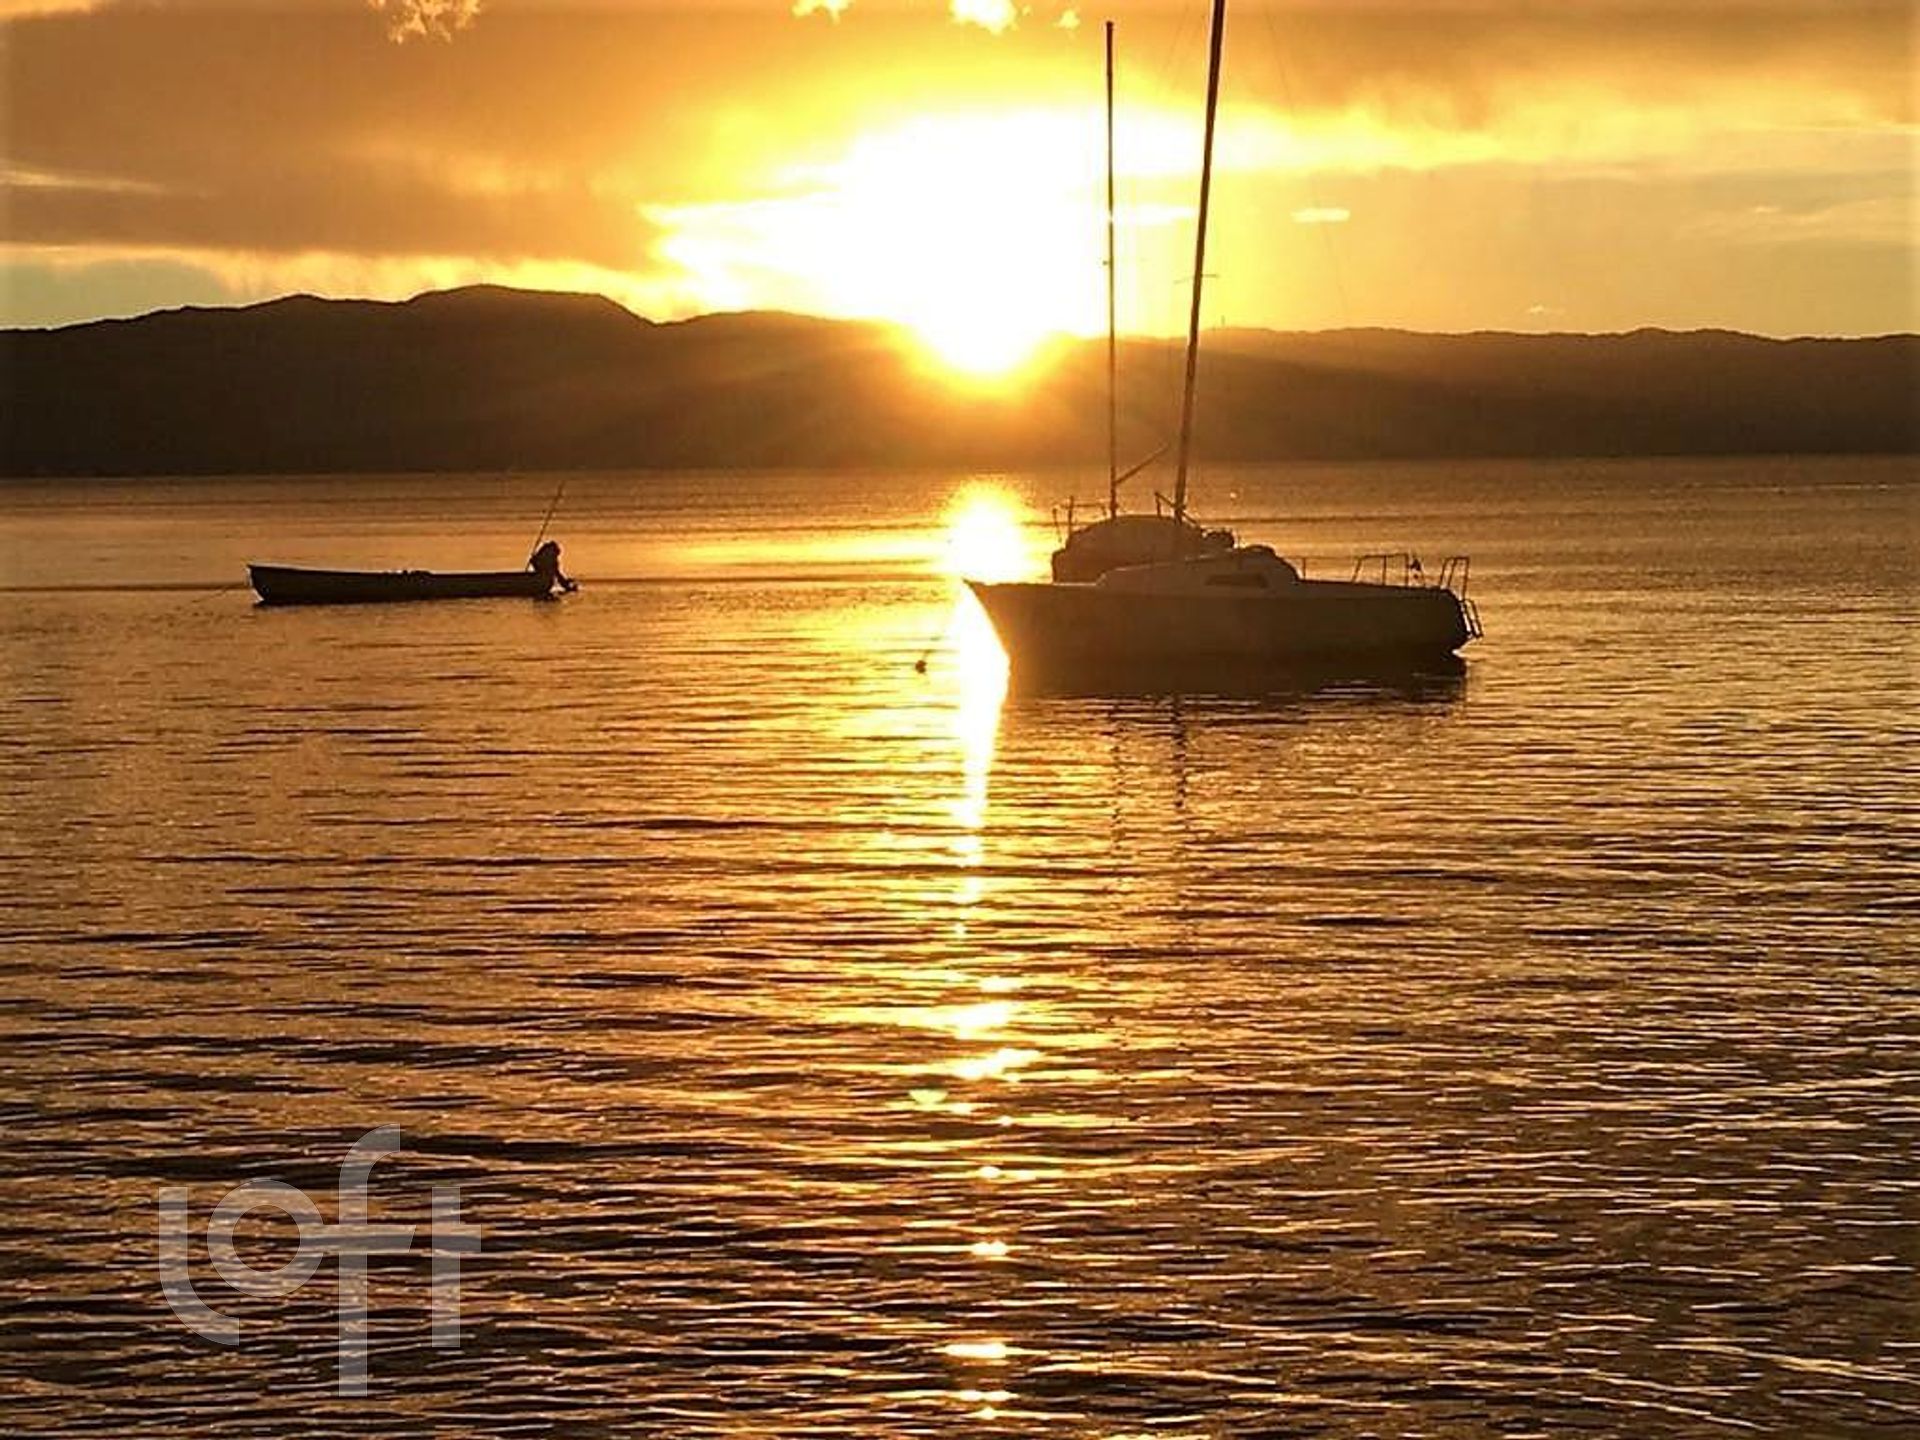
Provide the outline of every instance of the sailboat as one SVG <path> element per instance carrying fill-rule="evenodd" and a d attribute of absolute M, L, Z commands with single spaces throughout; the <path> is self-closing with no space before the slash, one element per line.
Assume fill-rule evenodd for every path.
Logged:
<path fill-rule="evenodd" d="M 1108 34 L 1109 184 L 1109 503 L 1107 516 L 1071 533 L 1053 558 L 1051 582 L 967 583 L 988 615 L 1016 673 L 1124 680 L 1147 675 L 1200 684 L 1272 665 L 1322 671 L 1460 665 L 1455 651 L 1480 634 L 1477 613 L 1465 597 L 1467 559 L 1451 557 L 1431 582 L 1413 556 L 1402 556 L 1396 584 L 1387 557 L 1362 557 L 1349 581 L 1308 580 L 1266 544 L 1238 544 L 1229 532 L 1200 527 L 1187 512 L 1187 491 L 1192 449 L 1203 286 L 1226 0 L 1213 0 L 1203 150 L 1182 406 L 1171 514 L 1122 515 L 1118 507 L 1118 475 L 1113 440 L 1113 232 L 1111 27 Z M 1379 579 L 1360 578 L 1375 563 Z"/>

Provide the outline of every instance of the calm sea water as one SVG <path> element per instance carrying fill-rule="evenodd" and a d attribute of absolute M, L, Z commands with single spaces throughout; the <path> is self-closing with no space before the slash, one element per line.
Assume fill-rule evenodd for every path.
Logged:
<path fill-rule="evenodd" d="M 517 567 L 553 494 L 549 477 L 14 485 L 0 491 L 0 776 L 10 803 L 0 838 L 0 1394 L 15 1429 L 80 1433 L 772 1436 L 1894 1436 L 1920 1412 L 1920 817 L 1916 813 L 1916 482 L 1904 461 L 1787 461 L 1268 469 L 1204 477 L 1202 509 L 1330 575 L 1363 550 L 1467 551 L 1487 634 L 1458 683 L 1213 699 L 1008 697 L 946 570 L 948 515 L 983 484 L 1025 506 L 1027 560 L 1042 564 L 1061 477 L 577 477 L 554 519 L 582 593 L 564 602 L 262 612 L 238 588 L 244 562 Z M 430 1345 L 427 1245 L 372 1259 L 369 1395 L 336 1395 L 336 1262 L 288 1298 L 236 1295 L 207 1264 L 205 1222 L 232 1186 L 270 1177 L 304 1189 L 329 1221 L 346 1147 L 383 1124 L 406 1136 L 369 1182 L 375 1222 L 426 1226 L 432 1187 L 453 1185 L 484 1249 L 462 1257 L 459 1350 Z M 185 1186 L 200 1298 L 242 1320 L 236 1348 L 199 1340 L 167 1308 L 156 1262 L 156 1198 Z M 240 1255 L 264 1270 L 294 1257 L 294 1229 L 267 1211 L 241 1227 Z"/>

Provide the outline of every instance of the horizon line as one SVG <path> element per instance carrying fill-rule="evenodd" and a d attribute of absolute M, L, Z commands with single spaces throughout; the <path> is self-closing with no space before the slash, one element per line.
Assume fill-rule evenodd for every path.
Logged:
<path fill-rule="evenodd" d="M 664 329 L 719 319 L 770 318 L 875 329 L 905 335 L 913 329 L 908 323 L 876 316 L 840 316 L 771 307 L 714 310 L 662 319 L 646 315 L 604 291 L 533 288 L 484 281 L 423 290 L 402 298 L 367 295 L 324 295 L 309 291 L 290 291 L 261 299 L 218 304 L 185 304 L 43 324 L 0 324 L 0 334 L 46 334 L 110 324 L 130 324 L 169 315 L 242 313 L 303 300 L 320 304 L 361 305 L 400 308 L 440 298 L 490 293 L 533 299 L 601 301 L 645 325 Z M 1722 335 L 1780 343 L 1800 341 L 1866 341 L 1920 338 L 1920 329 L 1849 332 L 1766 332 L 1725 325 L 1674 326 L 1651 321 L 1628 329 L 1595 330 L 1527 329 L 1488 325 L 1464 330 L 1433 330 L 1395 324 L 1365 324 L 1299 329 L 1255 324 L 1220 323 L 1202 326 L 1205 333 L 1312 337 L 1373 334 L 1442 338 L 1509 337 L 1524 339 L 1579 338 L 1602 339 L 1654 334 L 1685 336 Z M 1062 331 L 1047 334 L 1042 349 L 1104 341 L 1104 334 Z M 1181 333 L 1123 332 L 1117 338 L 1126 343 L 1184 343 Z"/>

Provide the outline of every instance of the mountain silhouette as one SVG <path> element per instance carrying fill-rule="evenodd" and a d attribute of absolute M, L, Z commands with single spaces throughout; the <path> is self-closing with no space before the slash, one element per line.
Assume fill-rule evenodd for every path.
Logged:
<path fill-rule="evenodd" d="M 496 469 L 1009 466 L 1105 462 L 1105 341 L 1061 342 L 1027 381 L 995 390 L 954 384 L 918 360 L 900 334 L 882 325 L 772 313 L 725 314 L 654 324 L 604 298 L 473 287 L 393 303 L 292 297 L 233 309 L 184 309 L 55 329 L 0 331 L 0 472 L 12 475 L 264 474 Z M 1196 454 L 1210 460 L 1901 452 L 1915 448 L 1920 336 L 1777 340 L 1719 331 L 1606 335 L 1420 334 L 1382 329 L 1305 333 L 1229 330 L 1209 334 L 1202 356 Z M 1169 439 L 1177 408 L 1180 357 L 1174 341 L 1128 340 L 1121 347 L 1123 450 L 1133 459 Z"/>

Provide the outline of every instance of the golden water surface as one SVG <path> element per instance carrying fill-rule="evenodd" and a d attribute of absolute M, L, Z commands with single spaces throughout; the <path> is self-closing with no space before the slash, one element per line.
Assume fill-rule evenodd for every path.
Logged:
<path fill-rule="evenodd" d="M 261 611 L 236 587 L 243 561 L 517 568 L 552 494 L 553 477 L 22 484 L 1 491 L 0 846 L 0 1395 L 29 1431 L 324 1435 L 431 1426 L 448 1435 L 1893 1436 L 1920 1406 L 1915 1277 L 1920 1079 L 1914 482 L 1900 461 L 1734 461 L 1247 470 L 1205 477 L 1202 510 L 1330 576 L 1363 549 L 1469 550 L 1486 634 L 1460 680 L 1223 698 L 1010 696 L 952 565 L 1044 563 L 1047 506 L 1073 477 L 576 477 L 553 522 L 582 591 L 564 602 Z M 460 1350 L 429 1345 L 425 1248 L 373 1260 L 370 1394 L 335 1395 L 333 1269 L 284 1300 L 239 1298 L 203 1269 L 201 1296 L 244 1320 L 237 1348 L 197 1340 L 166 1309 L 154 1260 L 157 1192 L 189 1186 L 196 1226 L 244 1179 L 299 1185 L 328 1217 L 347 1145 L 380 1124 L 407 1140 L 372 1176 L 374 1215 L 424 1227 L 431 1187 L 455 1183 L 484 1249 L 463 1259 Z M 264 1225 L 263 1268 L 291 1254 L 291 1230 Z"/>

